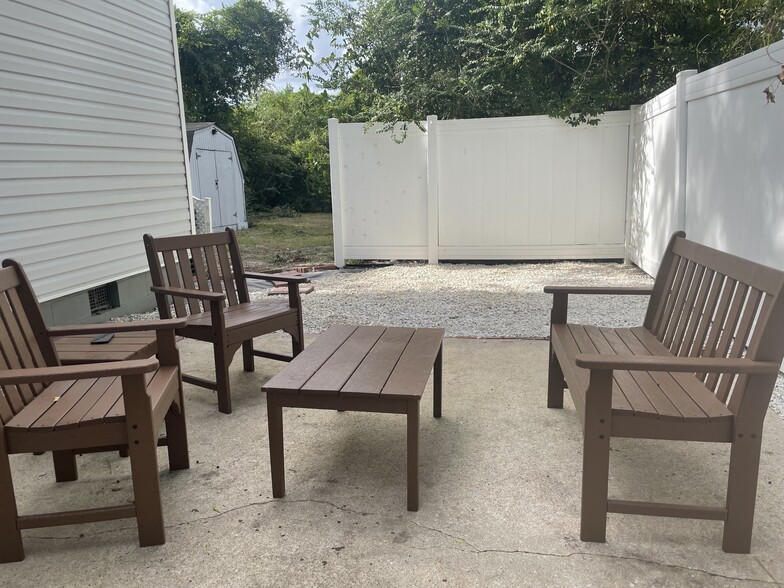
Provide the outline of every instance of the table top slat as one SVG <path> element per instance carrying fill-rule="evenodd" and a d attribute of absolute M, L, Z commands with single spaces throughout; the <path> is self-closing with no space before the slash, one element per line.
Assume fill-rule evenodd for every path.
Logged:
<path fill-rule="evenodd" d="M 351 377 L 383 334 L 386 329 L 380 326 L 362 327 L 357 328 L 331 356 L 301 388 L 302 392 L 317 393 L 332 393 L 337 394 Z"/>
<path fill-rule="evenodd" d="M 384 333 L 348 381 L 340 391 L 340 395 L 379 395 L 415 332 L 414 328 L 390 327 Z"/>
<path fill-rule="evenodd" d="M 276 392 L 288 392 L 297 393 L 300 389 L 349 337 L 358 327 L 341 325 L 331 327 L 310 344 L 307 348 L 284 367 L 279 373 L 274 376 L 263 386 L 261 390 Z"/>
<path fill-rule="evenodd" d="M 381 392 L 381 397 L 390 397 L 409 398 L 422 396 L 435 360 L 443 342 L 444 329 L 436 328 L 417 329 Z"/>

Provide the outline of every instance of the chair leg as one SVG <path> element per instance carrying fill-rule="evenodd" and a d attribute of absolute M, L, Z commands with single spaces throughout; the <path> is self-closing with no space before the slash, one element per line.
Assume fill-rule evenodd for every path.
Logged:
<path fill-rule="evenodd" d="M 57 482 L 74 481 L 78 479 L 78 472 L 77 468 L 76 457 L 74 453 L 70 451 L 53 451 L 53 461 L 55 473 L 55 478 Z"/>
<path fill-rule="evenodd" d="M 21 534 L 17 526 L 18 515 L 9 460 L 6 451 L 2 430 L 0 428 L 0 536 L 2 540 L 0 544 L 0 563 L 16 562 L 25 559 Z"/>
<path fill-rule="evenodd" d="M 255 371 L 255 367 L 253 349 L 253 340 L 249 339 L 242 343 L 243 357 L 243 365 L 244 371 L 249 372 Z"/>
<path fill-rule="evenodd" d="M 292 353 L 294 357 L 295 357 L 304 350 L 304 332 L 303 323 L 301 319 L 296 326 L 296 335 L 292 334 Z"/>
<path fill-rule="evenodd" d="M 564 388 L 564 376 L 556 355 L 552 347 L 552 343 L 550 342 L 549 355 L 548 387 L 547 408 L 563 408 Z"/>
<path fill-rule="evenodd" d="M 731 553 L 750 553 L 757 488 L 761 443 L 761 433 L 740 436 L 735 432 L 736 436 L 731 449 L 726 507 L 727 505 L 727 518 L 724 525 L 723 542 L 723 551 Z"/>
<path fill-rule="evenodd" d="M 180 409 L 178 412 L 174 404 L 169 410 L 166 415 L 165 420 L 167 439 L 167 447 L 170 470 L 178 470 L 189 469 L 189 456 L 186 425 L 184 410 L 184 406 L 181 399 L 180 404 Z"/>
<path fill-rule="evenodd" d="M 128 444 L 140 547 L 165 544 L 165 538 L 157 457 L 157 432 L 153 425 L 151 400 L 147 393 L 143 374 L 132 376 L 122 376 L 128 433 Z"/>
<path fill-rule="evenodd" d="M 606 542 L 606 529 L 609 465 L 612 371 L 592 370 L 589 387 L 586 393 L 582 481 L 581 528 L 581 541 Z"/>
<path fill-rule="evenodd" d="M 226 349 L 220 344 L 214 344 L 214 351 L 216 382 L 219 410 L 222 413 L 229 414 L 232 412 L 229 377 L 229 366 L 231 359 L 228 355 Z"/>

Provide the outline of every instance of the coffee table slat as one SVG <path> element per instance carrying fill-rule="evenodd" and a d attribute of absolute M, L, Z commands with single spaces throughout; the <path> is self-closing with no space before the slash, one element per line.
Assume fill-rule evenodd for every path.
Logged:
<path fill-rule="evenodd" d="M 358 327 L 340 325 L 331 327 L 308 346 L 305 352 L 301 353 L 286 365 L 284 369 L 268 381 L 263 388 L 268 391 L 290 393 L 298 393 L 299 389 L 303 386 L 351 335 Z"/>
<path fill-rule="evenodd" d="M 423 328 L 417 330 L 405 350 L 381 392 L 381 397 L 399 397 L 404 398 L 421 397 L 443 340 L 444 330 L 435 328 Z"/>
<path fill-rule="evenodd" d="M 341 390 L 340 395 L 359 395 L 363 396 L 379 394 L 388 380 L 415 331 L 413 328 L 389 327 L 383 334 L 376 344 Z"/>
<path fill-rule="evenodd" d="M 374 327 L 358 327 L 345 342 L 318 370 L 301 388 L 302 392 L 316 393 L 337 394 L 351 377 L 385 331 L 385 327 L 376 326 Z"/>

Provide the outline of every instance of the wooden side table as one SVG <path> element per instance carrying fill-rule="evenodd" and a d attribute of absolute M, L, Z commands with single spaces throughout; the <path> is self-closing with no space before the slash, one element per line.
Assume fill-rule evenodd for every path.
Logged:
<path fill-rule="evenodd" d="M 137 331 L 139 332 L 116 333 L 111 341 L 105 344 L 91 344 L 90 341 L 97 335 L 91 334 L 66 336 L 53 338 L 53 343 L 63 365 L 142 359 L 154 356 L 157 352 L 157 339 L 154 331 Z"/>
<path fill-rule="evenodd" d="M 269 435 L 273 496 L 279 498 L 285 495 L 282 407 L 290 407 L 407 414 L 407 468 L 408 510 L 417 511 L 419 506 L 418 450 L 419 440 L 419 410 L 420 402 L 432 368 L 434 376 L 434 417 L 439 418 L 441 413 L 443 329 L 421 329 L 388 327 L 334 326 L 327 330 L 261 388 L 267 393 Z"/>

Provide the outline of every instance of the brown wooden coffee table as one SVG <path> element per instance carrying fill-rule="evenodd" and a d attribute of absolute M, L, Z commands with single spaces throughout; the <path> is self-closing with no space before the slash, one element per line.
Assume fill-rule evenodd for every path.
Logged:
<path fill-rule="evenodd" d="M 441 413 L 443 329 L 420 329 L 391 327 L 335 326 L 328 329 L 262 387 L 267 394 L 269 437 L 273 496 L 279 498 L 285 495 L 282 407 L 289 407 L 403 414 L 407 414 L 407 466 L 408 510 L 417 512 L 419 505 L 418 453 L 419 437 L 419 410 L 420 402 L 432 368 L 434 379 L 433 417 L 439 418 Z"/>
<path fill-rule="evenodd" d="M 53 337 L 54 346 L 63 365 L 69 365 L 99 362 L 120 361 L 134 359 L 143 359 L 154 356 L 157 352 L 157 339 L 154 331 L 139 331 L 135 332 L 117 332 L 109 343 L 103 344 L 90 344 L 91 340 L 95 338 L 95 334 L 76 335 L 57 337 Z"/>

